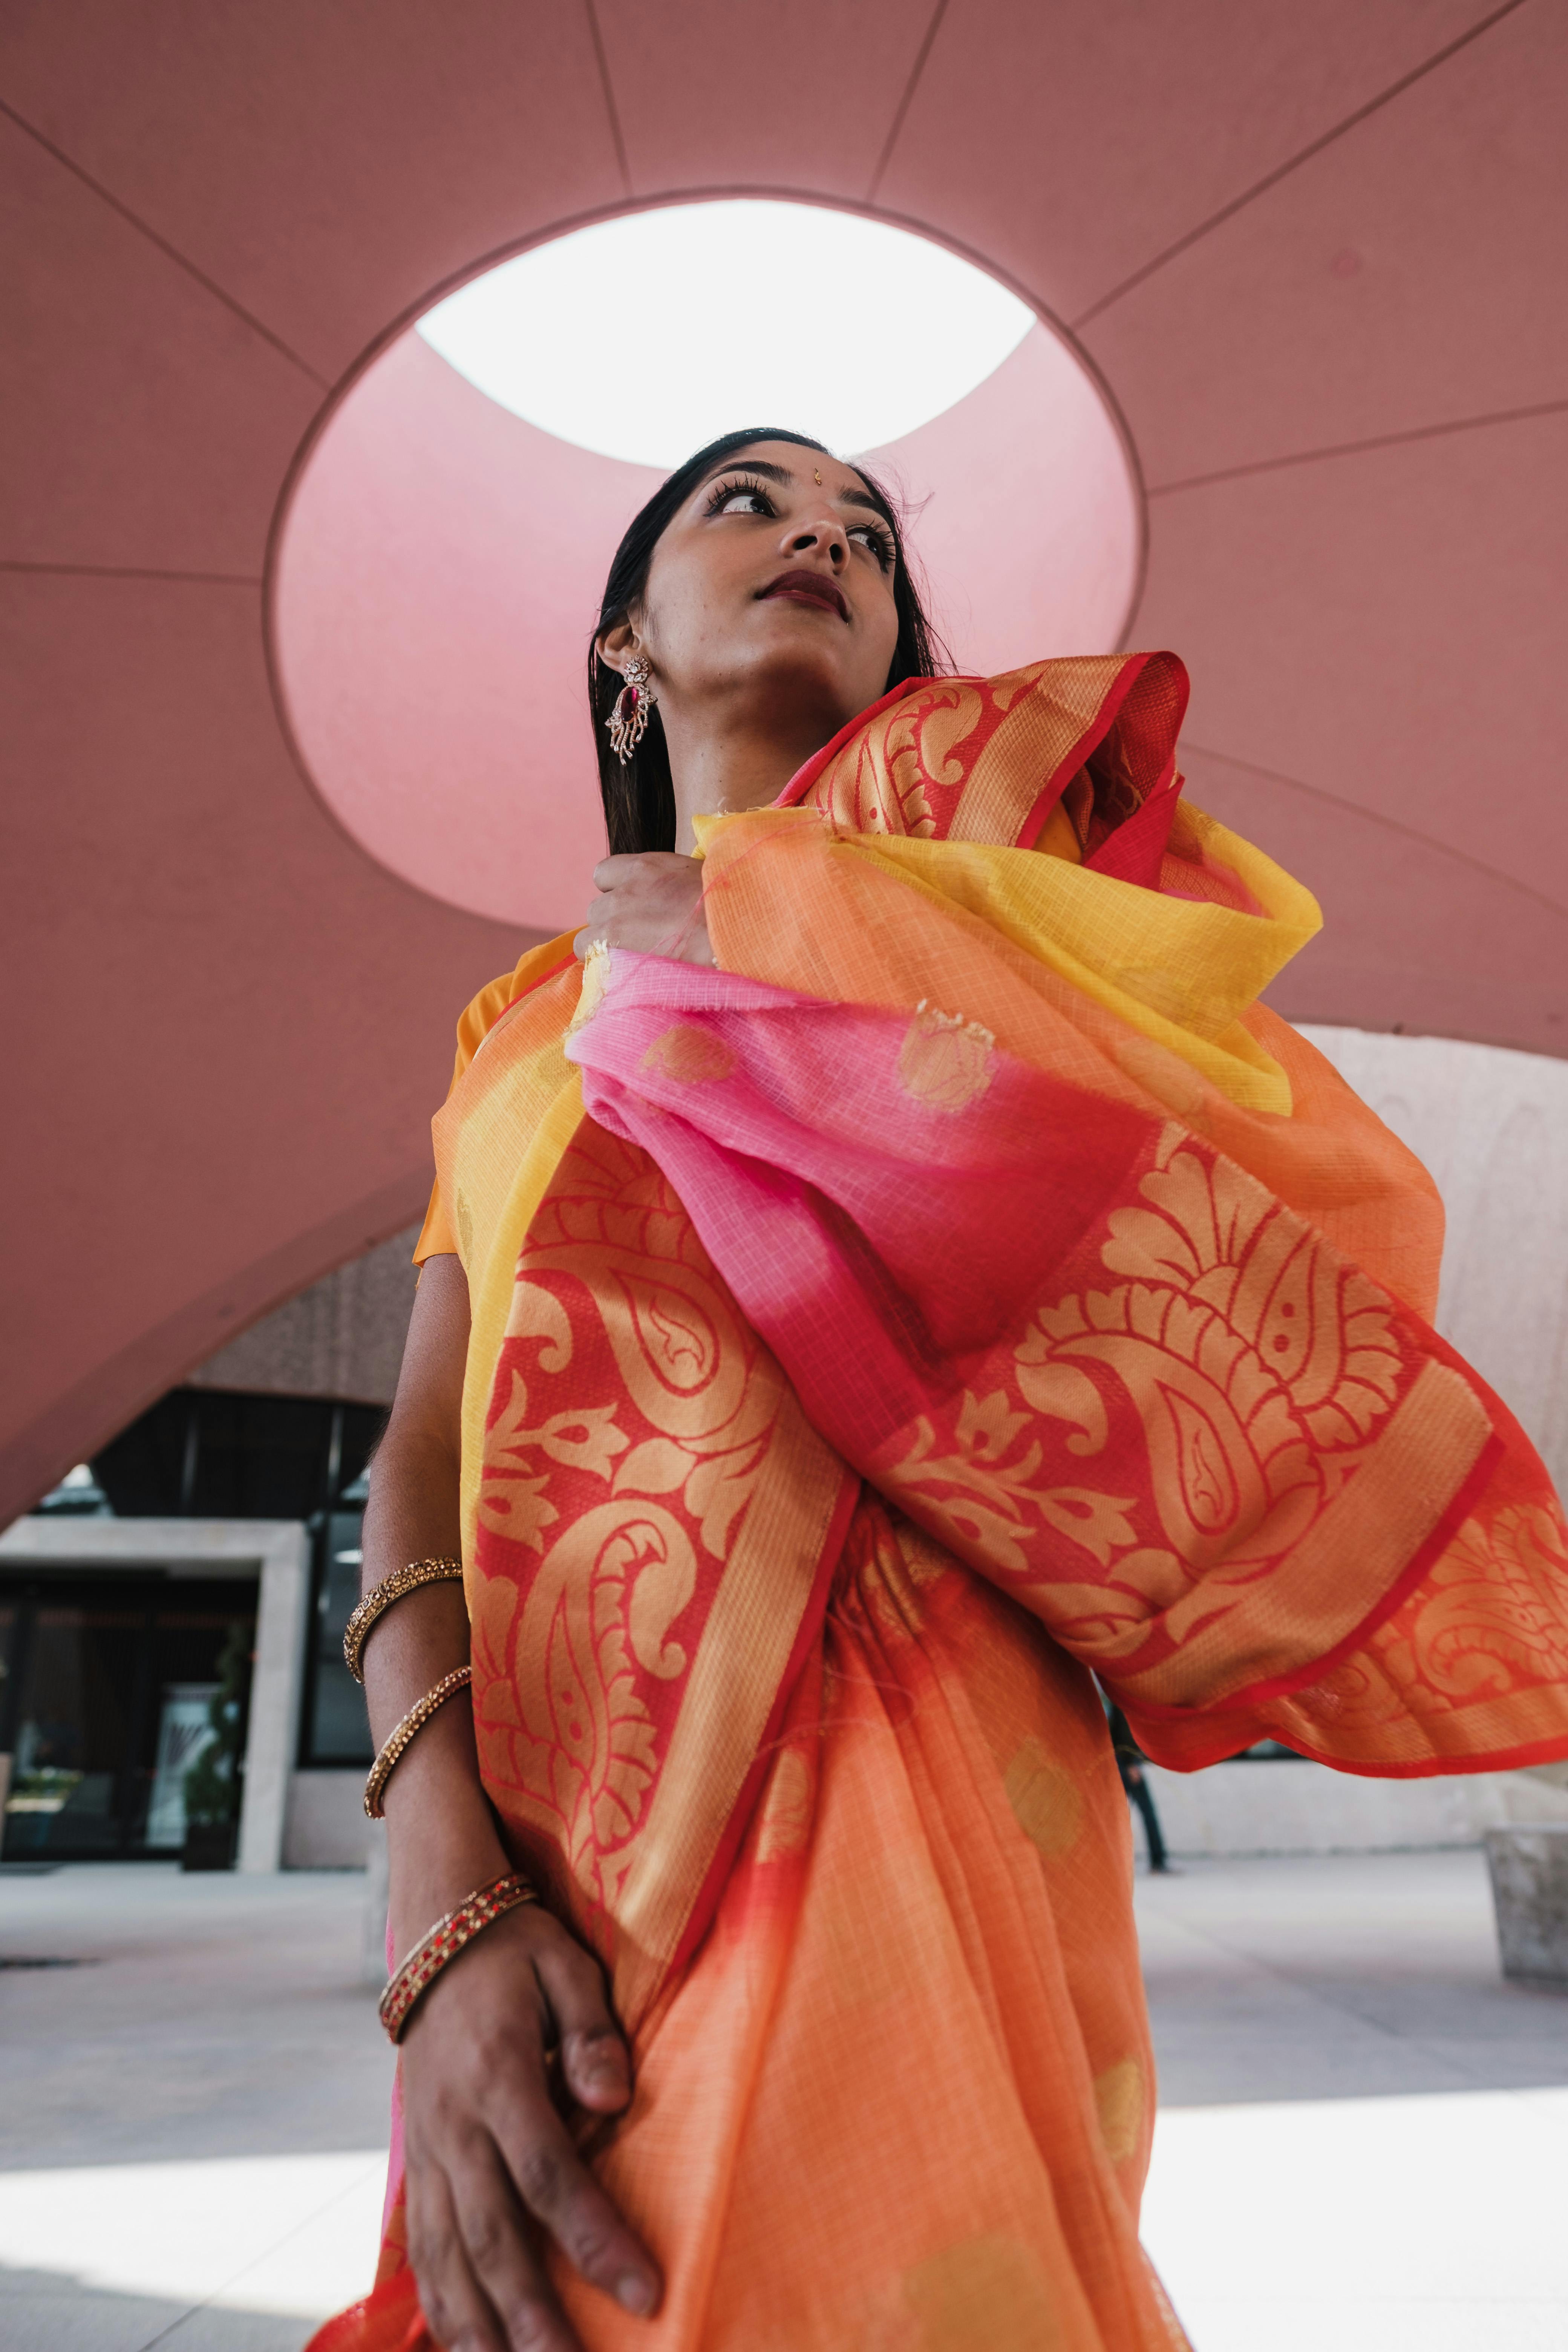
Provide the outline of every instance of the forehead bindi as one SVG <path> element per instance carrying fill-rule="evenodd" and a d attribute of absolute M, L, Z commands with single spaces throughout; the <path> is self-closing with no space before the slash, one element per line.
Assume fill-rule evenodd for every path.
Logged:
<path fill-rule="evenodd" d="M 752 472 L 786 492 L 811 494 L 821 488 L 835 503 L 880 511 L 858 475 L 824 453 L 799 450 L 791 446 L 787 453 L 779 446 L 762 444 L 714 467 L 700 488 L 699 496 L 727 475 Z"/>

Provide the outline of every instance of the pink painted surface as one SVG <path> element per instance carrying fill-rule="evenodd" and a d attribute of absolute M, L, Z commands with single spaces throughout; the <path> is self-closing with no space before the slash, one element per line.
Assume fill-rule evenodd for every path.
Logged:
<path fill-rule="evenodd" d="M 1131 617 L 1140 583 L 1142 510 L 1124 446 L 1092 378 L 1067 346 L 1043 326 L 1033 329 L 1011 356 L 968 396 L 914 433 L 871 454 L 868 462 L 905 492 L 913 512 L 910 539 L 930 582 L 933 612 L 962 669 L 986 675 L 1037 658 L 1042 650 L 1090 654 L 1116 649 Z"/>
<path fill-rule="evenodd" d="M 943 226 L 1001 265 L 1068 324 L 1472 26 L 1484 11 L 1468 0 L 1292 0 L 1293 5 L 1260 8 L 1251 0 L 1195 0 L 1182 8 L 1151 9 L 1143 0 L 1057 0 L 1047 8 L 1019 0 L 950 0 L 877 193 L 889 208 L 931 218 L 933 184 L 941 181 Z M 1172 354 L 1146 347 L 1139 379 L 1158 384 Z"/>
<path fill-rule="evenodd" d="M 1568 223 L 1568 140 L 1563 137 L 1563 99 L 1568 81 L 1568 12 L 1517 13 L 1302 165 L 1084 328 L 1085 341 L 1125 398 L 1150 488 L 1304 450 L 1413 431 L 1562 398 L 1568 388 L 1568 304 L 1540 299 L 1542 263 L 1561 270 L 1560 240 Z M 1481 170 L 1454 170 L 1439 158 L 1485 158 Z M 1166 354 L 1157 377 L 1142 362 L 1152 348 Z"/>
<path fill-rule="evenodd" d="M 280 688 L 300 754 L 323 798 L 355 840 L 394 872 L 453 904 L 550 931 L 578 921 L 592 894 L 591 871 L 605 846 L 584 685 L 585 653 L 615 544 L 661 476 L 572 446 L 513 416 L 472 387 L 410 331 L 355 385 L 313 450 L 284 522 L 275 574 L 275 641 Z M 1136 589 L 1141 518 L 1121 442 L 1091 379 L 1058 339 L 1040 327 L 966 400 L 871 458 L 913 509 L 913 541 L 933 584 L 936 613 L 963 667 L 984 671 L 1016 666 L 1047 646 L 1090 653 L 1115 646 Z"/>
<path fill-rule="evenodd" d="M 275 584 L 276 643 L 280 684 L 298 746 L 318 790 L 354 839 L 393 871 L 451 903 L 549 931 L 581 919 L 605 841 L 584 684 L 586 650 L 609 562 L 622 530 L 662 477 L 574 447 L 526 424 L 476 391 L 412 331 L 398 341 L 356 385 L 315 449 L 286 521 Z"/>
<path fill-rule="evenodd" d="M 976 252 L 1080 332 L 1131 431 L 1152 499 L 1148 591 L 1131 639 L 1175 646 L 1193 668 L 1193 794 L 1282 852 L 1325 897 L 1330 927 L 1279 992 L 1297 1016 L 1422 1028 L 1562 1053 L 1568 1010 L 1568 877 L 1556 673 L 1567 544 L 1562 122 L 1568 70 L 1562 12 L 1530 5 L 1498 18 L 1464 0 L 1306 0 L 1286 11 L 1215 0 L 1160 13 L 1128 0 L 951 0 L 922 63 L 925 14 L 880 0 L 848 13 L 804 0 L 786 37 L 762 0 L 599 0 L 607 88 L 584 9 L 476 0 L 469 5 L 87 0 L 0 20 L 4 485 L 8 855 L 0 863 L 7 1037 L 0 1517 L 14 1511 L 237 1326 L 416 1209 L 457 1007 L 519 952 L 521 934 L 400 882 L 330 817 L 292 761 L 266 673 L 261 577 L 295 456 L 377 345 L 457 275 L 581 215 L 683 190 L 765 187 L 878 205 Z M 1035 509 L 980 465 L 942 493 L 984 523 L 994 562 L 1027 585 Z M 428 840 L 468 822 L 451 751 L 468 718 L 447 703 L 444 756 L 416 777 L 410 828 Z M 507 606 L 478 613 L 459 584 L 404 651 L 452 650 L 474 625 L 508 672 Z M 849 285 L 795 331 L 900 338 L 922 331 Z M 360 791 L 392 791 L 382 719 L 359 748 Z M 562 704 L 553 759 L 591 782 Z M 1556 415 L 1496 424 L 1496 412 L 1547 404 Z M 614 531 L 607 491 L 583 543 Z"/>

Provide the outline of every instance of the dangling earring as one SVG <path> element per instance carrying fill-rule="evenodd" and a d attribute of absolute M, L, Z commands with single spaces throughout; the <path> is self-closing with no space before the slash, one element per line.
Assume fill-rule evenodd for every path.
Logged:
<path fill-rule="evenodd" d="M 622 673 L 624 683 L 605 723 L 615 755 L 624 767 L 628 761 L 646 731 L 649 712 L 658 699 L 651 686 L 651 665 L 646 657 L 637 654 L 628 659 Z"/>

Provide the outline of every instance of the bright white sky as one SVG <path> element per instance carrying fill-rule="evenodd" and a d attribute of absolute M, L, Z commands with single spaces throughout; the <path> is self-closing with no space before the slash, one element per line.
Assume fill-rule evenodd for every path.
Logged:
<path fill-rule="evenodd" d="M 950 407 L 994 372 L 1036 323 L 1034 313 L 993 278 L 931 242 L 858 215 L 785 203 L 738 200 L 658 208 L 589 226 L 501 265 L 432 310 L 417 323 L 420 335 L 468 381 L 505 408 L 563 439 L 605 455 L 669 470 L 710 439 L 738 426 L 769 423 L 811 435 L 846 456 L 883 446 Z"/>

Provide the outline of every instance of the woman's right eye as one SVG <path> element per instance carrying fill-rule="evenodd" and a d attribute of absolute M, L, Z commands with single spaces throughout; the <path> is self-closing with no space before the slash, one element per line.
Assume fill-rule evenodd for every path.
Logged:
<path fill-rule="evenodd" d="M 771 517 L 775 511 L 772 499 L 761 486 L 748 483 L 737 484 L 721 484 L 709 502 L 708 511 L 710 516 L 731 513 L 748 513 Z"/>

